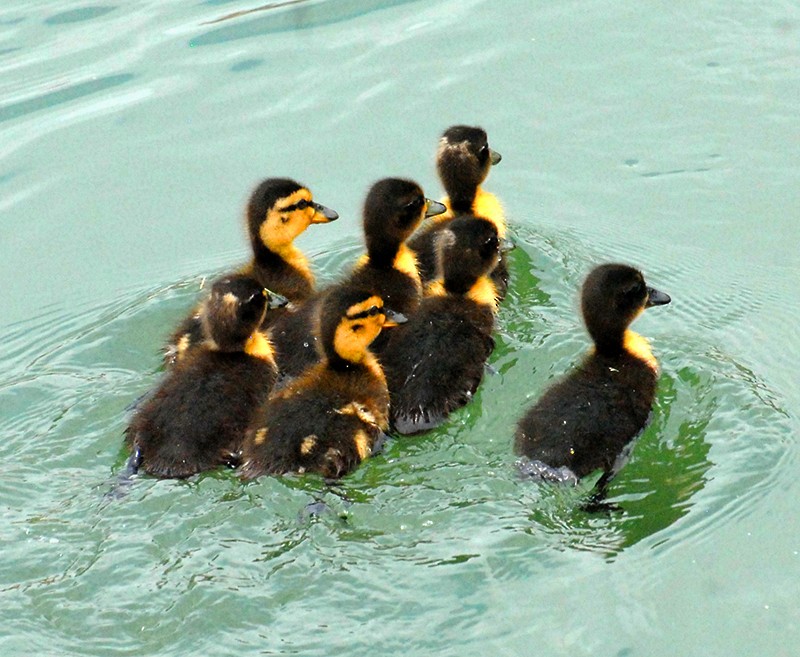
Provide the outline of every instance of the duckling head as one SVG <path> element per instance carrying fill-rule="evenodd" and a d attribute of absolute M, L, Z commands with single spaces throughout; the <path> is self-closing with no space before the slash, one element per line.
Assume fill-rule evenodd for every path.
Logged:
<path fill-rule="evenodd" d="M 438 269 L 446 291 L 457 294 L 466 294 L 480 277 L 490 274 L 498 263 L 500 244 L 496 227 L 492 222 L 472 215 L 462 215 L 451 222 L 446 229 L 442 230 L 437 240 Z"/>
<path fill-rule="evenodd" d="M 336 368 L 345 368 L 362 363 L 370 355 L 369 347 L 384 327 L 403 322 L 405 318 L 385 308 L 381 297 L 368 290 L 356 289 L 343 285 L 332 289 L 327 295 L 320 312 L 319 327 L 322 349 L 329 363 Z"/>
<path fill-rule="evenodd" d="M 450 201 L 451 208 L 455 213 L 470 212 L 478 188 L 488 176 L 491 166 L 501 161 L 501 155 L 489 147 L 487 134 L 482 128 L 458 125 L 447 129 L 440 139 L 436 160 L 438 174 Z"/>
<path fill-rule="evenodd" d="M 426 198 L 421 187 L 411 180 L 396 178 L 385 178 L 373 184 L 366 197 L 363 210 L 363 226 L 367 250 L 371 263 L 380 266 L 391 266 L 399 248 L 412 233 L 424 218 L 443 213 L 446 209 L 441 203 Z"/>
<path fill-rule="evenodd" d="M 623 264 L 604 264 L 593 269 L 584 281 L 581 296 L 581 308 L 585 324 L 596 346 L 597 352 L 604 355 L 617 355 L 622 352 L 625 333 L 629 325 L 648 307 L 670 303 L 671 299 L 667 294 L 647 286 L 641 272 L 634 268 Z"/>
<path fill-rule="evenodd" d="M 269 292 L 251 278 L 241 275 L 234 275 L 221 278 L 213 284 L 209 298 L 205 302 L 202 313 L 202 321 L 205 334 L 212 340 L 218 350 L 228 352 L 243 351 L 247 342 L 259 327 L 269 307 L 277 307 L 286 302 L 284 298 Z"/>
<path fill-rule="evenodd" d="M 293 180 L 282 178 L 270 178 L 261 182 L 251 194 L 247 208 L 247 220 L 250 239 L 256 253 L 262 246 L 277 253 L 290 246 L 296 237 L 300 235 L 309 225 L 317 223 L 327 223 L 338 218 L 338 213 L 314 201 L 309 189 Z"/>

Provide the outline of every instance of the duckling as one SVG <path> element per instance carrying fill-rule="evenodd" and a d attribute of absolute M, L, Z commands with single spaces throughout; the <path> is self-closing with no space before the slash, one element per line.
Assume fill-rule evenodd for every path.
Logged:
<path fill-rule="evenodd" d="M 443 201 L 447 208 L 446 212 L 440 215 L 429 225 L 425 226 L 409 240 L 408 245 L 417 255 L 419 272 L 423 281 L 427 283 L 436 276 L 436 257 L 435 237 L 454 217 L 465 214 L 483 217 L 494 223 L 500 239 L 505 241 L 507 228 L 504 210 L 496 196 L 484 190 L 481 186 L 487 177 L 492 166 L 498 164 L 502 158 L 500 154 L 489 147 L 487 134 L 482 128 L 457 125 L 449 128 L 444 132 L 440 140 L 436 158 L 437 171 L 447 194 Z M 508 273 L 505 258 L 501 256 L 501 261 L 492 273 L 501 298 L 505 296 L 508 283 Z"/>
<path fill-rule="evenodd" d="M 444 205 L 426 198 L 419 185 L 409 179 L 387 178 L 375 183 L 368 192 L 363 209 L 363 228 L 367 252 L 356 265 L 352 273 L 342 281 L 341 285 L 374 290 L 391 310 L 406 316 L 413 313 L 419 305 L 422 293 L 422 286 L 413 253 L 405 246 L 405 241 L 423 219 L 445 211 Z M 316 346 L 316 318 L 324 293 L 312 298 L 294 313 L 287 314 L 276 322 L 271 331 L 271 337 L 275 346 L 277 363 L 282 374 L 296 376 L 319 358 Z M 379 352 L 382 342 L 380 337 L 372 349 Z"/>
<path fill-rule="evenodd" d="M 393 331 L 381 358 L 386 374 L 391 397 L 391 424 L 400 434 L 411 434 L 431 429 L 445 421 L 450 413 L 468 403 L 482 380 L 485 363 L 494 348 L 492 334 L 497 306 L 497 291 L 490 276 L 499 259 L 499 241 L 495 225 L 491 221 L 463 214 L 437 233 L 440 279 L 429 286 L 430 293 L 422 301 L 419 309 L 405 325 Z"/>
<path fill-rule="evenodd" d="M 139 470 L 161 478 L 184 478 L 220 465 L 234 463 L 246 429 L 250 423 L 254 412 L 267 397 L 277 377 L 277 369 L 269 341 L 259 329 L 267 309 L 267 291 L 253 279 L 239 274 L 219 279 L 212 287 L 210 296 L 204 303 L 201 320 L 206 340 L 195 347 L 168 371 L 159 386 L 137 408 L 126 431 L 126 440 L 133 452 L 129 466 L 132 472 Z"/>
<path fill-rule="evenodd" d="M 376 441 L 388 427 L 389 395 L 383 370 L 369 348 L 381 329 L 394 321 L 379 296 L 368 290 L 358 289 L 348 285 L 339 285 L 329 290 L 320 309 L 320 337 L 322 360 L 272 394 L 247 433 L 243 449 L 241 473 L 246 480 L 265 474 L 316 472 L 328 478 L 337 478 L 349 472 L 370 455 Z"/>
<path fill-rule="evenodd" d="M 654 400 L 659 367 L 647 340 L 627 328 L 644 310 L 652 306 L 668 304 L 672 299 L 666 294 L 647 286 L 641 272 L 625 264 L 603 264 L 591 271 L 582 286 L 581 307 L 584 321 L 595 347 L 574 371 L 550 387 L 518 423 L 515 439 L 515 451 L 528 459 L 522 469 L 539 479 L 575 483 L 581 478 L 597 470 L 604 471 L 598 485 L 601 489 L 625 462 L 629 444 L 646 427 Z"/>
<path fill-rule="evenodd" d="M 336 212 L 314 201 L 308 188 L 293 180 L 284 178 L 268 178 L 261 182 L 253 191 L 248 202 L 246 214 L 248 232 L 253 254 L 251 261 L 242 267 L 238 273 L 252 277 L 262 286 L 283 297 L 293 304 L 298 304 L 311 296 L 314 292 L 315 280 L 306 257 L 294 244 L 294 240 L 312 224 L 328 223 L 339 218 Z M 165 360 L 168 365 L 173 364 L 189 349 L 203 340 L 199 307 L 183 320 L 170 339 L 166 352 Z M 265 329 L 281 315 L 280 311 L 265 314 Z"/>

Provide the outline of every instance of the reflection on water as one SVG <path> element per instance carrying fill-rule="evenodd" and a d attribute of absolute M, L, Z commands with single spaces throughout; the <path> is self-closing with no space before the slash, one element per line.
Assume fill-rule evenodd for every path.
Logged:
<path fill-rule="evenodd" d="M 223 533 L 242 534 L 251 521 L 274 539 L 274 547 L 258 547 L 255 561 L 270 561 L 300 548 L 309 528 L 321 524 L 342 540 L 376 542 L 419 563 L 449 563 L 470 557 L 461 551 L 405 554 L 411 545 L 417 551 L 425 517 L 450 524 L 453 511 L 469 515 L 488 503 L 518 510 L 522 493 L 525 510 L 512 524 L 549 545 L 596 551 L 608 557 L 652 536 L 656 545 L 687 537 L 737 509 L 731 504 L 741 490 L 724 482 L 739 481 L 753 494 L 761 494 L 784 450 L 780 435 L 786 431 L 786 418 L 764 382 L 730 358 L 710 348 L 659 338 L 656 347 L 663 366 L 653 421 L 636 443 L 631 460 L 611 483 L 608 500 L 615 507 L 607 513 L 588 513 L 581 508 L 592 481 L 573 489 L 538 485 L 518 479 L 510 441 L 519 408 L 577 359 L 587 344 L 570 299 L 575 293 L 577 272 L 591 264 L 563 256 L 573 238 L 527 235 L 509 259 L 515 283 L 502 310 L 496 350 L 492 358 L 496 374 L 488 374 L 473 403 L 457 413 L 443 428 L 417 438 L 393 438 L 381 453 L 332 490 L 315 476 L 279 478 L 241 485 L 233 472 L 223 470 L 183 482 L 160 482 L 140 477 L 121 499 L 101 498 L 127 459 L 122 443 L 126 405 L 154 384 L 160 375 L 160 348 L 172 325 L 197 301 L 202 277 L 133 294 L 110 305 L 83 312 L 79 318 L 43 317 L 18 328 L 9 336 L 11 375 L 5 385 L 10 446 L 28 452 L 30 463 L 47 462 L 58 468 L 49 476 L 21 463 L 11 468 L 35 487 L 53 489 L 43 499 L 69 495 L 74 477 L 88 465 L 95 479 L 91 494 L 69 504 L 100 509 L 91 524 L 106 515 L 128 514 L 136 507 L 143 518 L 174 517 L 176 537 L 209 512 L 226 526 Z M 312 257 L 324 280 L 332 280 L 363 248 L 355 239 Z M 55 509 L 41 500 L 24 515 L 45 533 L 61 534 L 58 525 L 41 524 Z M 179 562 L 158 575 L 165 582 Z M 314 514 L 304 512 L 315 502 L 323 502 Z M 179 504 L 188 515 L 181 521 L 174 505 Z M 71 530 L 79 538 L 86 518 Z M 218 504 L 224 504 L 232 513 L 219 515 Z M 699 504 L 703 513 L 690 513 Z"/>
<path fill-rule="evenodd" d="M 231 21 L 235 24 L 211 29 L 191 39 L 190 46 L 206 46 L 275 33 L 301 30 L 329 25 L 356 18 L 376 10 L 419 1 L 420 0 L 337 0 L 337 2 L 322 2 L 318 0 L 284 0 L 245 10 L 229 13 L 204 23 L 204 25 Z"/>

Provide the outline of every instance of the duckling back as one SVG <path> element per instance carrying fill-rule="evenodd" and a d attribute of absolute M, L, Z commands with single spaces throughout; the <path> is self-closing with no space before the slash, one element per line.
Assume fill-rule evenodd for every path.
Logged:
<path fill-rule="evenodd" d="M 266 309 L 266 293 L 254 280 L 240 276 L 223 278 L 215 284 L 203 310 L 202 322 L 206 325 L 209 338 L 168 371 L 156 390 L 137 408 L 126 431 L 126 440 L 134 452 L 134 460 L 140 471 L 162 478 L 183 478 L 221 465 L 235 463 L 244 434 L 256 410 L 269 394 L 278 374 L 266 336 L 257 330 Z"/>
<path fill-rule="evenodd" d="M 419 310 L 406 324 L 394 330 L 381 357 L 385 369 L 391 397 L 391 422 L 396 431 L 404 434 L 419 433 L 441 424 L 450 413 L 468 403 L 482 380 L 485 364 L 494 347 L 492 335 L 497 300 L 495 288 L 489 277 L 498 261 L 498 238 L 496 229 L 491 222 L 471 216 L 462 216 L 450 222 L 448 227 L 440 232 L 438 247 L 442 280 L 437 283 L 435 293 L 423 299 Z"/>
<path fill-rule="evenodd" d="M 623 465 L 627 452 L 626 447 L 645 427 L 649 419 L 657 385 L 658 368 L 645 340 L 628 329 L 628 325 L 647 307 L 669 303 L 670 297 L 646 286 L 640 272 L 629 266 L 613 264 L 599 266 L 589 274 L 583 286 L 582 305 L 585 323 L 595 343 L 595 348 L 574 371 L 550 387 L 518 423 L 515 439 L 515 451 L 534 463 L 533 472 L 540 478 L 558 481 L 574 480 L 601 469 L 608 478 Z"/>
<path fill-rule="evenodd" d="M 323 359 L 273 393 L 248 431 L 243 451 L 242 476 L 248 479 L 264 474 L 280 474 L 288 472 L 317 472 L 326 477 L 339 477 L 350 471 L 370 454 L 375 442 L 388 425 L 389 396 L 382 369 L 368 348 L 386 321 L 382 300 L 370 291 L 356 290 L 348 286 L 338 286 L 327 293 L 320 314 L 320 331 Z"/>

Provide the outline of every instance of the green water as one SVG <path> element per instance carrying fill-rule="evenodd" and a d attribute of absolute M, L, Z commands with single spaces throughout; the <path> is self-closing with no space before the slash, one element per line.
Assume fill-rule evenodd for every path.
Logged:
<path fill-rule="evenodd" d="M 800 8 L 793 2 L 536 2 L 529 0 L 310 0 L 270 4 L 232 0 L 180 3 L 76 4 L 65 0 L 11 1 L 0 7 L 0 260 L 3 305 L 0 317 L 0 515 L 0 655 L 561 655 L 662 656 L 796 655 L 800 644 L 800 539 L 797 531 L 800 337 L 798 193 L 800 168 Z M 415 177 L 434 198 L 442 194 L 432 165 L 438 135 L 451 123 L 481 124 L 503 158 L 486 185 L 504 201 L 518 247 L 511 255 L 512 289 L 500 313 L 494 368 L 472 403 L 438 431 L 413 439 L 397 439 L 332 491 L 315 477 L 266 478 L 244 485 L 230 472 L 215 472 L 184 483 L 139 479 L 120 500 L 104 496 L 125 462 L 122 439 L 128 404 L 158 380 L 159 349 L 173 324 L 195 303 L 202 279 L 248 257 L 241 209 L 252 186 L 265 175 L 296 176 L 343 217 L 331 226 L 314 226 L 298 241 L 327 281 L 360 252 L 360 206 L 370 182 L 387 175 Z M 580 511 L 580 491 L 539 487 L 516 477 L 510 437 L 521 410 L 588 348 L 576 311 L 576 290 L 592 265 L 609 259 L 631 262 L 674 301 L 638 319 L 637 330 L 650 338 L 663 369 L 653 421 L 609 492 L 620 510 L 608 516 Z M 311 519 L 300 512 L 317 498 L 332 511 Z"/>

